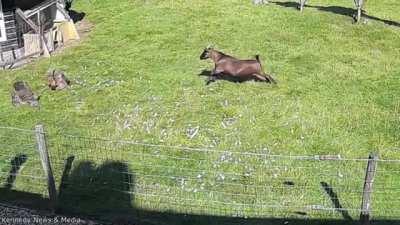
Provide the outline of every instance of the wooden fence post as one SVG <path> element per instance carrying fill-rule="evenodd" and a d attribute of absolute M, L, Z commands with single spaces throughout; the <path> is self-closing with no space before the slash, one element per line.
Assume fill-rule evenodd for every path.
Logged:
<path fill-rule="evenodd" d="M 49 195 L 50 202 L 50 206 L 53 211 L 54 212 L 56 208 L 57 200 L 57 193 L 55 183 L 55 181 L 52 170 L 48 152 L 46 138 L 44 130 L 43 125 L 39 125 L 35 126 L 35 131 L 38 150 L 43 169 L 47 178 L 47 183 Z"/>
<path fill-rule="evenodd" d="M 39 35 L 40 41 L 41 51 L 43 51 L 43 56 L 47 58 L 50 57 L 50 53 L 48 48 L 47 43 L 45 39 L 44 28 L 45 30 L 45 25 L 42 21 L 41 18 L 41 11 L 39 8 L 37 15 L 38 24 L 39 30 Z"/>
<path fill-rule="evenodd" d="M 375 154 L 371 153 L 369 157 L 364 184 L 362 201 L 360 217 L 360 224 L 363 225 L 370 225 L 370 219 L 371 201 L 371 197 L 373 189 L 373 185 L 375 173 L 376 173 L 378 156 Z"/>
<path fill-rule="evenodd" d="M 364 3 L 364 0 L 355 0 L 356 5 L 357 9 L 356 21 L 358 24 L 361 20 L 362 15 L 362 11 Z"/>
<path fill-rule="evenodd" d="M 302 12 L 307 1 L 308 0 L 299 0 L 299 6 L 300 4 L 299 10 Z"/>

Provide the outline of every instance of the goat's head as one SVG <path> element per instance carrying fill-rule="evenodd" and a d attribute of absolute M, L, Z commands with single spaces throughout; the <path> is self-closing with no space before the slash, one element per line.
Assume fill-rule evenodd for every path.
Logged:
<path fill-rule="evenodd" d="M 210 58 L 211 52 L 213 49 L 211 46 L 207 46 L 209 47 L 206 47 L 200 56 L 200 59 L 203 60 Z"/>
<path fill-rule="evenodd" d="M 51 90 L 56 90 L 57 86 L 57 83 L 54 76 L 55 72 L 55 70 L 49 70 L 47 74 L 48 82 L 48 86 L 49 86 Z"/>

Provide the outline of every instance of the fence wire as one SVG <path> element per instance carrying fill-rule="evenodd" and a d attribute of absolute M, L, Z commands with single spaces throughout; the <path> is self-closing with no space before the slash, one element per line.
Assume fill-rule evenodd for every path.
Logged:
<path fill-rule="evenodd" d="M 378 160 L 378 167 L 376 172 L 373 190 L 372 197 L 372 208 L 374 217 L 383 218 L 396 218 L 396 219 L 400 218 L 400 181 L 399 177 L 400 173 L 400 161 L 396 160 Z"/>
<path fill-rule="evenodd" d="M 57 172 L 70 167 L 69 172 L 58 175 L 65 197 L 73 204 L 74 200 L 79 203 L 82 198 L 93 202 L 96 197 L 103 198 L 102 194 L 115 195 L 129 202 L 134 208 L 165 212 L 236 217 L 306 217 L 355 218 L 359 216 L 367 159 L 348 160 L 335 156 L 280 156 L 261 151 L 255 152 L 238 152 L 156 145 L 125 141 L 115 141 L 64 135 L 52 140 L 51 161 Z"/>
<path fill-rule="evenodd" d="M 0 127 L 0 190 L 3 191 L 17 190 L 29 193 L 39 194 L 44 197 L 48 197 L 46 178 L 42 166 L 37 150 L 35 135 L 34 131 L 7 127 Z"/>
<path fill-rule="evenodd" d="M 104 215 L 108 213 L 135 213 L 143 211 L 231 217 L 256 218 L 352 219 L 357 220 L 360 214 L 364 182 L 368 158 L 349 159 L 337 155 L 307 156 L 277 155 L 261 150 L 246 152 L 154 144 L 68 135 L 53 135 L 46 133 L 48 149 L 56 181 L 58 194 L 58 207 L 70 212 L 89 215 Z M 35 131 L 6 127 L 0 127 L 0 190 L 25 192 L 39 194 L 48 199 L 46 177 L 37 151 Z M 386 159 L 379 159 L 372 194 L 372 217 L 378 219 L 399 219 L 400 183 L 398 177 L 400 170 L 400 160 Z"/>

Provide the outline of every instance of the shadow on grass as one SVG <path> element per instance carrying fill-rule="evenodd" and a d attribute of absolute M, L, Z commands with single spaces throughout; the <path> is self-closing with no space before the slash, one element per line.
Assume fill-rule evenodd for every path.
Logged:
<path fill-rule="evenodd" d="M 264 82 L 262 81 L 260 81 L 254 80 L 254 78 L 250 76 L 245 77 L 247 78 L 239 77 L 234 77 L 230 75 L 223 74 L 219 74 L 215 76 L 212 76 L 210 70 L 203 70 L 197 75 L 207 77 L 206 80 L 206 85 L 208 85 L 219 80 L 223 80 L 235 83 L 242 83 L 250 81 L 260 82 Z"/>
<path fill-rule="evenodd" d="M 15 157 L 11 160 L 11 168 L 8 175 L 6 183 L 4 187 L 6 189 L 12 190 L 10 189 L 12 188 L 14 181 L 15 183 L 16 176 L 17 176 L 22 165 L 26 162 L 27 158 L 27 156 L 23 154 L 22 154 Z"/>
<path fill-rule="evenodd" d="M 70 10 L 69 12 L 68 10 L 68 13 L 70 17 L 73 21 L 75 23 L 76 23 L 84 19 L 86 15 L 86 13 L 82 12 L 78 12 L 74 10 Z"/>
<path fill-rule="evenodd" d="M 352 220 L 345 209 L 341 209 L 344 220 L 305 219 L 293 218 L 244 218 L 224 216 L 200 215 L 153 211 L 133 208 L 133 193 L 134 175 L 129 171 L 128 166 L 121 162 L 115 161 L 109 161 L 97 166 L 92 162 L 86 161 L 82 161 L 73 166 L 74 161 L 74 157 L 72 156 L 66 160 L 59 190 L 59 196 L 58 209 L 57 213 L 82 218 L 98 219 L 111 222 L 116 225 L 185 225 L 199 224 L 216 225 L 240 225 L 244 224 L 261 225 L 277 225 L 281 224 L 294 225 L 359 225 L 358 220 Z M 22 192 L 14 191 L 7 188 L 0 188 L 0 200 L 30 208 L 37 210 L 42 210 L 49 209 L 48 200 L 39 195 Z M 334 206 L 340 209 L 342 208 L 337 195 L 329 184 L 321 182 L 322 186 L 332 200 Z M 400 224 L 399 220 L 377 220 L 370 223 L 374 225 L 383 225 Z M 287 185 L 293 185 L 291 181 Z"/>
<path fill-rule="evenodd" d="M 356 9 L 352 8 L 337 6 L 319 6 L 307 5 L 306 3 L 305 7 L 312 8 L 314 8 L 318 10 L 335 14 L 346 16 L 348 16 L 354 19 L 354 17 L 357 13 Z M 382 19 L 380 18 L 363 13 L 363 17 L 372 20 L 385 23 L 386 24 L 392 26 L 400 27 L 400 23 L 395 21 Z M 299 3 L 295 2 L 271 2 L 273 3 L 280 6 L 288 8 L 292 8 L 299 9 Z"/>
<path fill-rule="evenodd" d="M 73 4 L 74 0 L 66 0 L 65 3 L 65 9 L 68 13 L 70 17 L 73 21 L 75 23 L 79 22 L 79 21 L 83 20 L 86 15 L 84 12 L 78 12 L 74 10 L 71 9 Z"/>
<path fill-rule="evenodd" d="M 333 188 L 329 184 L 325 182 L 321 182 L 321 185 L 331 200 L 336 211 L 340 212 L 345 220 L 351 221 L 352 219 L 348 212 L 341 204 L 336 192 L 334 192 Z"/>
<path fill-rule="evenodd" d="M 42 195 L 12 190 L 16 179 L 20 171 L 22 165 L 27 161 L 28 157 L 23 154 L 21 154 L 14 157 L 10 162 L 10 169 L 4 186 L 0 188 L 0 201 L 1 201 L 17 205 L 21 205 L 27 207 L 32 208 L 36 207 L 39 210 L 48 210 L 50 205 L 48 200 L 43 198 Z"/>
<path fill-rule="evenodd" d="M 212 76 L 210 70 L 202 70 L 202 72 L 197 75 L 202 76 L 203 76 L 207 77 L 206 81 L 206 85 L 208 85 L 212 83 L 217 81 L 218 80 L 223 80 L 235 83 L 239 83 L 247 81 L 245 80 L 241 80 L 236 78 L 236 80 L 234 77 L 225 75 L 224 74 L 220 74 L 217 76 Z"/>
<path fill-rule="evenodd" d="M 134 219 L 132 204 L 133 198 L 131 192 L 133 192 L 131 185 L 134 183 L 134 175 L 128 171 L 128 166 L 123 163 L 116 161 L 109 161 L 97 166 L 93 163 L 89 161 L 81 161 L 76 165 L 72 166 L 74 159 L 72 155 L 66 161 L 59 190 L 58 203 L 58 213 L 73 215 L 83 215 L 86 217 L 96 217 L 102 219 L 112 220 L 118 224 L 130 224 Z"/>

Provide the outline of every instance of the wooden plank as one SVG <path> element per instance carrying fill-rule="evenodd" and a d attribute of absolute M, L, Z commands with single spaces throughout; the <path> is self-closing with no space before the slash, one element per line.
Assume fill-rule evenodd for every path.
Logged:
<path fill-rule="evenodd" d="M 43 36 L 44 35 L 40 35 L 41 44 L 43 52 L 43 56 L 47 58 L 51 56 L 50 53 L 50 52 L 46 44 L 46 42 Z"/>
<path fill-rule="evenodd" d="M 34 33 L 38 33 L 40 32 L 39 28 L 32 20 L 27 17 L 26 16 L 20 8 L 17 8 L 15 11 L 17 15 L 19 15 L 24 21 L 25 22 L 36 32 Z"/>
<path fill-rule="evenodd" d="M 80 39 L 79 34 L 77 31 L 74 23 L 70 21 L 65 21 L 67 22 L 63 22 L 58 25 L 58 28 L 62 35 L 63 41 L 65 43 L 69 41 L 70 40 L 78 40 Z"/>
<path fill-rule="evenodd" d="M 373 185 L 375 173 L 376 173 L 378 156 L 374 154 L 370 154 L 367 166 L 365 180 L 364 184 L 362 201 L 360 219 L 360 224 L 363 225 L 370 225 L 370 221 L 371 201 L 371 197 L 373 189 Z"/>
<path fill-rule="evenodd" d="M 60 13 L 69 21 L 70 21 L 72 20 L 68 13 L 66 11 L 61 5 L 57 4 L 57 11 L 58 9 Z"/>
<path fill-rule="evenodd" d="M 40 34 L 30 34 L 28 33 L 23 35 L 25 50 L 25 55 L 30 55 L 34 53 L 41 52 L 41 43 Z"/>
<path fill-rule="evenodd" d="M 54 211 L 56 209 L 57 197 L 57 193 L 55 184 L 55 180 L 53 174 L 49 158 L 49 156 L 47 148 L 47 144 L 44 129 L 42 125 L 37 125 L 36 127 L 35 125 L 35 130 L 37 145 L 38 150 L 44 171 L 47 178 L 47 183 L 51 207 Z"/>
<path fill-rule="evenodd" d="M 54 31 L 50 30 L 44 34 L 44 40 L 45 38 L 46 45 L 48 48 L 49 52 L 53 52 L 55 50 L 54 43 L 53 32 Z"/>
<path fill-rule="evenodd" d="M 18 58 L 13 61 L 3 62 L 5 63 L 0 64 L 0 68 L 1 66 L 4 70 L 7 65 L 9 67 L 7 68 L 12 68 L 15 64 L 19 62 L 34 56 L 42 54 L 41 50 L 40 52 L 36 52 L 31 54 L 32 55 L 26 55 L 20 58 Z"/>
<path fill-rule="evenodd" d="M 23 37 L 24 37 L 25 55 L 30 55 L 35 52 L 43 52 L 44 57 L 50 57 L 50 52 L 46 42 L 45 39 L 43 30 L 44 26 L 36 26 L 33 21 L 26 17 L 22 11 L 23 10 L 17 9 L 16 11 L 19 16 L 35 31 L 35 34 L 24 34 Z M 40 11 L 37 11 L 38 22 L 40 19 Z"/>
<path fill-rule="evenodd" d="M 44 33 L 44 26 L 40 26 L 40 36 L 41 50 L 43 50 L 43 56 L 48 58 L 49 56 L 50 58 L 50 53 L 49 49 L 45 40 Z M 37 15 L 40 15 L 40 11 L 39 14 Z"/>
<path fill-rule="evenodd" d="M 48 8 L 49 7 L 53 6 L 54 4 L 58 5 L 57 2 L 57 0 L 48 0 L 44 2 L 32 9 L 31 10 L 31 11 L 26 14 L 25 13 L 26 17 L 29 17 L 37 13 L 37 11 L 42 11 Z"/>
<path fill-rule="evenodd" d="M 4 62 L 3 48 L 1 44 L 0 45 L 0 61 Z"/>

